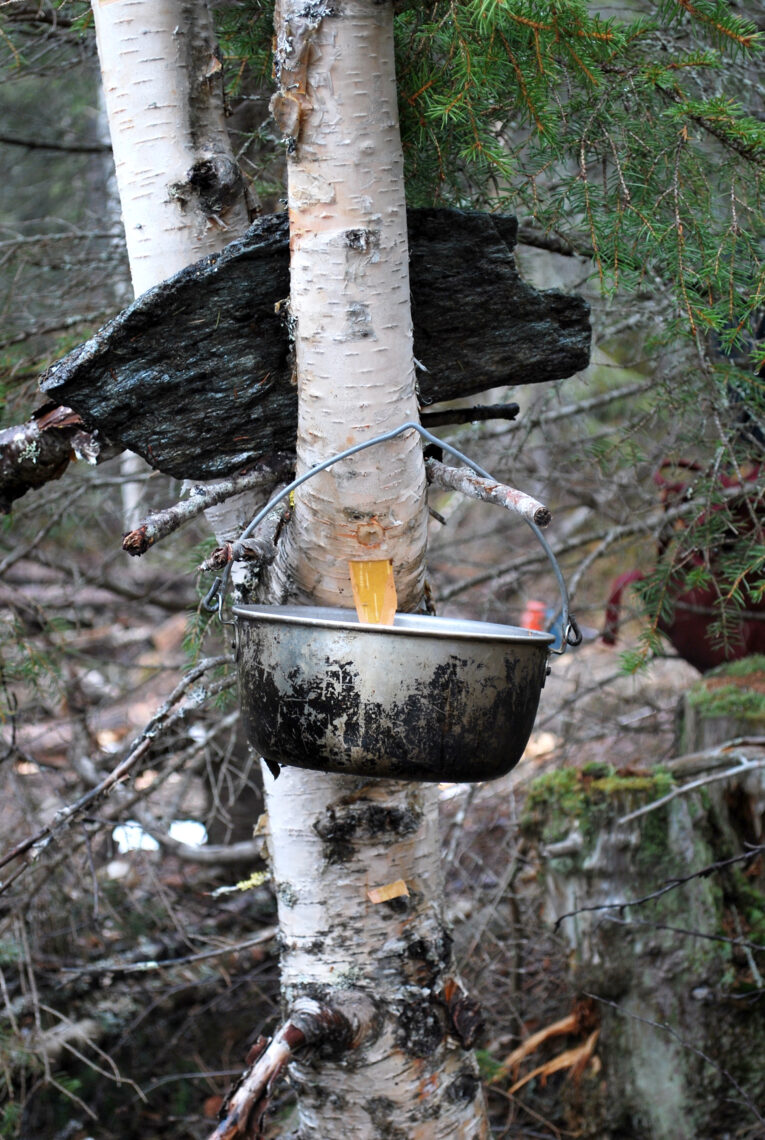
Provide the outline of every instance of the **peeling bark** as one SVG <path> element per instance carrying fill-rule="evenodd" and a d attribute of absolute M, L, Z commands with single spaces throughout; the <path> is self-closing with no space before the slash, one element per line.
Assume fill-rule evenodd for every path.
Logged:
<path fill-rule="evenodd" d="M 363 993 L 349 991 L 337 995 L 333 1005 L 324 1005 L 310 998 L 298 999 L 285 1022 L 270 1041 L 260 1037 L 248 1056 L 249 1067 L 224 1102 L 220 1114 L 219 1123 L 210 1140 L 261 1140 L 263 1122 L 273 1088 L 282 1070 L 295 1052 L 310 1047 L 320 1050 L 324 1056 L 341 1055 L 364 1044 L 377 1030 L 379 1019 L 373 1002 Z"/>
<path fill-rule="evenodd" d="M 40 385 L 51 397 L 78 409 L 85 421 L 168 474 L 189 479 L 221 478 L 274 451 L 295 449 L 297 401 L 287 299 L 290 290 L 288 220 L 282 213 L 261 218 L 240 239 L 144 293 L 134 304 L 46 372 Z M 590 330 L 588 305 L 582 298 L 551 291 L 539 293 L 520 279 L 512 253 L 516 219 L 437 209 L 407 211 L 415 358 L 428 369 L 418 372 L 417 390 L 423 404 L 463 397 L 499 386 L 563 378 L 585 367 L 589 360 Z M 365 309 L 349 312 L 348 327 L 364 333 Z M 363 224 L 348 226 L 349 242 L 360 242 Z M 347 256 L 360 262 L 374 255 L 348 247 Z"/>

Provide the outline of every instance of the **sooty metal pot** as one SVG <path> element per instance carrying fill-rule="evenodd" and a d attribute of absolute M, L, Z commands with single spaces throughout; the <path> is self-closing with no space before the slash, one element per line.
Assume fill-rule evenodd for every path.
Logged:
<path fill-rule="evenodd" d="M 233 607 L 237 642 L 240 696 L 250 742 L 269 763 L 372 777 L 455 782 L 487 780 L 505 774 L 518 762 L 529 738 L 548 669 L 548 657 L 582 641 L 569 609 L 566 586 L 555 558 L 537 524 L 525 518 L 551 562 L 560 590 L 560 648 L 551 634 L 504 625 L 415 614 L 397 614 L 393 625 L 360 624 L 354 611 L 321 607 L 253 605 Z M 312 475 L 366 448 L 413 429 L 485 478 L 492 477 L 457 449 L 412 421 L 351 447 L 299 476 L 258 513 L 240 538 L 248 538 L 273 508 Z M 231 567 L 230 562 L 221 579 L 217 579 L 203 604 L 223 620 L 223 608 Z"/>
<path fill-rule="evenodd" d="M 503 625 L 414 614 L 397 614 L 393 626 L 360 624 L 354 611 L 319 607 L 235 606 L 241 703 L 250 742 L 271 763 L 375 777 L 456 782 L 488 780 L 505 774 L 519 761 L 531 732 L 548 666 L 550 634 Z"/>

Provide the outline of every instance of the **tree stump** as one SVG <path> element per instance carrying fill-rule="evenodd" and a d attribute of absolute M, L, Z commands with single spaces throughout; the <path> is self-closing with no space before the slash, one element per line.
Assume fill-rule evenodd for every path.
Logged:
<path fill-rule="evenodd" d="M 537 850 L 544 891 L 543 916 L 558 928 L 570 950 L 571 981 L 579 995 L 592 998 L 601 1018 L 596 1061 L 577 1080 L 568 1080 L 560 1091 L 578 1135 L 608 1140 L 671 1140 L 759 1134 L 758 1113 L 765 1100 L 765 1020 L 762 1016 L 765 933 L 765 881 L 762 853 L 741 859 L 747 845 L 765 843 L 765 767 L 756 768 L 699 786 L 637 816 L 636 811 L 702 774 L 719 775 L 699 755 L 638 773 L 621 774 L 605 765 L 560 770 L 537 779 L 529 791 L 525 827 Z M 765 765 L 765 746 L 751 745 L 745 758 Z M 718 760 L 726 771 L 737 766 L 729 753 Z M 693 877 L 695 872 L 712 867 L 711 873 Z"/>
<path fill-rule="evenodd" d="M 709 749 L 728 740 L 756 736 L 765 736 L 765 656 L 753 655 L 720 667 L 700 678 L 684 697 L 679 712 L 677 738 L 678 755 Z"/>

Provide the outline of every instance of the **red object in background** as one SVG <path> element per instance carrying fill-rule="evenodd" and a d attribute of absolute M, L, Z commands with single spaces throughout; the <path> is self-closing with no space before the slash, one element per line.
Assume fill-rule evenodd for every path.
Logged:
<path fill-rule="evenodd" d="M 521 627 L 532 630 L 545 631 L 546 627 L 547 607 L 545 603 L 534 600 L 529 600 L 526 605 L 520 620 Z"/>
<path fill-rule="evenodd" d="M 750 599 L 745 607 L 749 612 L 763 615 L 763 621 L 755 617 L 742 620 L 738 638 L 726 646 L 717 645 L 709 637 L 709 626 L 720 614 L 715 605 L 721 596 L 715 582 L 709 585 L 677 592 L 673 598 L 674 612 L 671 622 L 658 621 L 659 630 L 665 633 L 681 657 L 703 673 L 723 663 L 757 653 L 765 653 L 765 600 L 756 603 Z M 605 612 L 605 624 L 602 636 L 603 642 L 612 646 L 617 640 L 622 595 L 628 584 L 644 579 L 645 575 L 641 570 L 632 570 L 617 577 L 612 584 Z M 683 460 L 676 462 L 665 461 L 654 476 L 654 481 L 661 489 L 661 498 L 665 508 L 676 505 L 687 491 L 687 482 L 667 480 L 663 473 L 669 467 L 698 471 L 700 467 L 691 461 Z M 740 527 L 738 534 L 757 531 L 761 542 L 763 508 L 760 502 L 749 500 L 734 513 L 734 519 Z M 719 476 L 720 483 L 725 489 L 742 488 L 742 480 L 724 473 Z M 699 566 L 707 565 L 707 558 L 703 552 L 697 551 L 690 555 L 690 565 Z M 744 476 L 744 482 L 754 482 L 761 471 L 759 466 L 755 466 Z M 669 543 L 669 535 L 658 544 L 660 556 Z M 710 555 L 709 564 L 714 573 L 714 555 Z M 745 577 L 740 584 L 746 589 L 747 582 Z"/>

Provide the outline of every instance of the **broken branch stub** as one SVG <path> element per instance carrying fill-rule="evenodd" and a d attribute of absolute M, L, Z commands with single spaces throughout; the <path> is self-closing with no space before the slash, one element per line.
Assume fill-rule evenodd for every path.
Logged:
<path fill-rule="evenodd" d="M 335 1059 L 374 1040 L 380 1028 L 378 1013 L 371 999 L 359 991 L 350 990 L 336 995 L 331 1002 L 321 1002 L 303 996 L 296 1000 L 285 1023 L 278 1029 L 271 1041 L 260 1038 L 248 1057 L 249 1066 L 226 1098 L 220 1112 L 218 1125 L 210 1140 L 258 1140 L 262 1135 L 262 1124 L 276 1081 L 294 1053 L 307 1046 L 318 1046 L 326 1055 Z"/>
<path fill-rule="evenodd" d="M 102 456 L 104 445 L 84 429 L 81 417 L 69 407 L 47 405 L 37 411 L 28 422 L 0 431 L 0 513 L 8 513 L 13 502 L 28 491 L 61 476 L 68 467 L 70 460 L 81 457 L 95 464 Z"/>
<path fill-rule="evenodd" d="M 122 548 L 131 555 L 140 557 L 153 545 L 209 508 L 234 496 L 249 490 L 264 490 L 270 492 L 281 478 L 290 476 L 294 470 L 294 457 L 280 454 L 269 456 L 269 461 L 260 463 L 243 475 L 220 482 L 197 486 L 191 489 L 189 497 L 167 508 L 150 514 L 133 530 L 123 536 Z"/>
<path fill-rule="evenodd" d="M 178 478 L 215 479 L 240 471 L 266 454 L 294 449 L 298 411 L 288 324 L 275 309 L 290 292 L 287 214 L 262 217 L 224 251 L 201 260 L 140 296 L 131 306 L 43 375 L 41 387 L 49 396 L 77 410 L 88 428 L 97 428 L 113 441 L 142 455 L 153 466 Z M 426 366 L 418 384 L 423 405 L 458 398 L 500 386 L 533 383 L 569 376 L 588 364 L 590 341 L 589 307 L 582 298 L 553 291 L 539 292 L 521 280 L 512 254 L 517 228 L 516 219 L 442 209 L 408 211 L 415 357 Z"/>
<path fill-rule="evenodd" d="M 466 468 L 459 468 L 448 466 L 433 458 L 427 458 L 426 463 L 426 474 L 430 485 L 440 489 L 454 490 L 468 497 L 481 501 L 498 505 L 525 518 L 540 527 L 547 527 L 552 520 L 552 515 L 546 506 L 526 493 L 497 482 L 482 478 Z"/>

